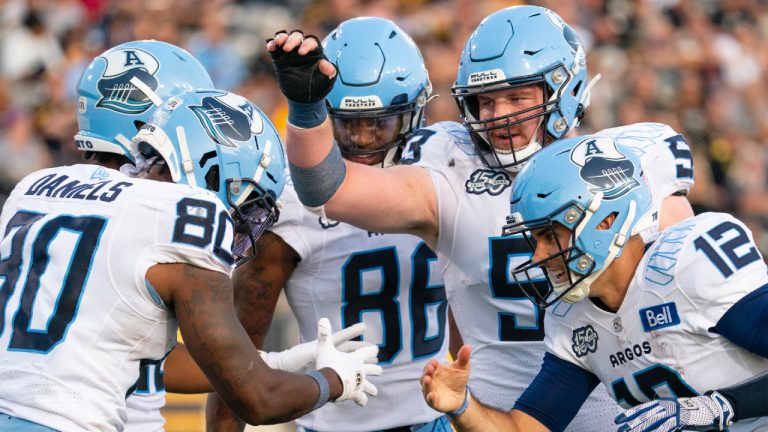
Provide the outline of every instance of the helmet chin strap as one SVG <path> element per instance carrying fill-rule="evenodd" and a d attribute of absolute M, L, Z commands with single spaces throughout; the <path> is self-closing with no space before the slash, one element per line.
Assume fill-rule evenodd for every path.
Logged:
<path fill-rule="evenodd" d="M 591 90 L 603 76 L 599 73 L 593 77 L 589 82 L 586 87 L 583 95 L 581 103 L 584 110 L 590 106 L 591 100 Z M 577 124 L 574 124 L 573 127 L 577 127 Z"/>
<path fill-rule="evenodd" d="M 637 203 L 633 199 L 629 205 L 627 216 L 619 231 L 615 235 L 609 246 L 608 253 L 604 262 L 600 269 L 589 275 L 563 297 L 563 300 L 569 303 L 575 303 L 584 299 L 589 295 L 591 286 L 597 278 L 601 276 L 627 243 L 629 237 L 628 233 L 630 226 L 635 218 Z M 574 241 L 583 230 L 587 222 L 599 207 L 602 200 L 602 192 L 598 192 L 591 202 L 584 219 L 579 225 L 574 236 Z M 572 280 L 581 276 L 569 269 Z"/>

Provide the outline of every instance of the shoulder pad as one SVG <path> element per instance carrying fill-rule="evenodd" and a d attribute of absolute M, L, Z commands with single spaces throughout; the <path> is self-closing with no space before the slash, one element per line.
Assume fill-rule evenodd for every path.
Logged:
<path fill-rule="evenodd" d="M 474 156 L 475 150 L 466 129 L 458 123 L 445 121 L 433 124 L 428 127 L 422 128 L 415 132 L 405 147 L 401 160 L 401 164 L 412 164 L 432 168 L 436 168 L 447 165 L 453 157 L 455 150 L 466 155 Z"/>

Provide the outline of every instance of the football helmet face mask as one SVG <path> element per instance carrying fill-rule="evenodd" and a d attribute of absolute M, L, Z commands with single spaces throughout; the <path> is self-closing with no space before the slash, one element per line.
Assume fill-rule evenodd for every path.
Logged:
<path fill-rule="evenodd" d="M 649 188 L 645 182 L 639 160 L 632 150 L 603 137 L 583 136 L 555 142 L 538 152 L 522 169 L 515 180 L 511 197 L 511 213 L 503 230 L 503 235 L 521 235 L 527 240 L 532 252 L 540 259 L 523 263 L 512 271 L 512 276 L 523 291 L 540 307 L 546 308 L 561 299 L 567 302 L 579 302 L 589 295 L 591 285 L 622 252 L 630 237 L 653 225 L 654 208 Z M 543 290 L 534 287 L 534 282 L 540 282 L 543 269 L 547 288 Z M 598 225 L 613 215 L 614 221 L 607 227 L 599 230 Z"/>
<path fill-rule="evenodd" d="M 265 114 L 251 102 L 238 95 L 218 90 L 198 90 L 185 92 L 170 99 L 157 110 L 132 140 L 136 156 L 136 171 L 144 170 L 161 160 L 165 163 L 174 182 L 202 187 L 213 192 L 227 206 L 234 221 L 236 235 L 233 250 L 238 265 L 245 261 L 247 256 L 253 256 L 253 248 L 259 236 L 279 219 L 279 211 L 276 201 L 282 192 L 285 182 L 285 157 L 282 143 L 274 127 Z"/>
<path fill-rule="evenodd" d="M 412 39 L 392 21 L 383 18 L 366 17 L 346 20 L 322 41 L 326 54 L 337 69 L 339 77 L 326 100 L 328 105 L 335 140 L 345 158 L 370 165 L 379 164 L 387 166 L 396 162 L 406 141 L 423 123 L 423 109 L 431 94 L 432 88 L 422 56 Z"/>
<path fill-rule="evenodd" d="M 92 60 L 84 72 L 78 84 L 78 117 L 79 131 L 75 136 L 77 150 L 110 153 L 122 155 L 133 161 L 130 145 L 130 140 L 142 124 L 146 123 L 153 111 L 170 97 L 187 90 L 214 87 L 205 69 L 191 54 L 179 47 L 163 42 L 151 40 L 129 42 L 113 47 Z"/>
<path fill-rule="evenodd" d="M 515 6 L 494 13 L 483 20 L 467 42 L 462 52 L 458 73 L 452 92 L 473 142 L 485 164 L 492 168 L 503 168 L 513 171 L 519 170 L 524 162 L 550 141 L 562 138 L 577 125 L 589 103 L 589 86 L 586 81 L 587 75 L 585 52 L 577 33 L 551 10 L 536 6 Z M 493 118 L 481 118 L 478 95 L 489 95 L 502 90 L 531 85 L 539 86 L 543 92 L 543 102 Z M 536 121 L 535 131 L 526 145 L 514 147 L 512 142 L 502 148 L 494 146 L 489 135 L 496 132 L 509 137 L 525 123 Z"/>

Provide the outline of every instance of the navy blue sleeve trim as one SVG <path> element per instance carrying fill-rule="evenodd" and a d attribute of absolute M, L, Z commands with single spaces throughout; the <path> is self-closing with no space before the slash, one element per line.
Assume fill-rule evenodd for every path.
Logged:
<path fill-rule="evenodd" d="M 530 385 L 517 401 L 513 408 L 523 412 L 533 417 L 552 431 L 563 431 L 575 416 L 583 403 L 600 382 L 596 375 L 582 368 L 560 358 L 548 352 L 545 356 L 541 369 Z"/>
<path fill-rule="evenodd" d="M 768 358 L 768 283 L 745 296 L 733 305 L 720 319 L 715 326 L 709 329 L 710 332 L 720 334 L 735 344 L 755 354 Z"/>
<path fill-rule="evenodd" d="M 745 383 L 725 389 L 718 389 L 717 391 L 729 400 L 734 410 L 734 421 L 745 419 L 768 416 L 768 373 L 764 373 L 753 379 Z"/>

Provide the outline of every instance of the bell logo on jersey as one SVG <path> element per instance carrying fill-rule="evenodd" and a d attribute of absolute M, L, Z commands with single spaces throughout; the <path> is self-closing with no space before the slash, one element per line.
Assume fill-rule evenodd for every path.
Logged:
<path fill-rule="evenodd" d="M 592 185 L 589 189 L 593 193 L 602 192 L 605 200 L 612 200 L 622 196 L 635 187 L 639 186 L 639 182 L 634 178 L 635 168 L 631 161 L 617 149 L 613 141 L 602 137 L 586 139 L 577 144 L 571 152 L 571 161 L 581 167 L 580 176 L 586 182 Z"/>
<path fill-rule="evenodd" d="M 190 105 L 189 109 L 193 111 L 211 139 L 220 145 L 226 147 L 238 147 L 237 142 L 247 142 L 254 136 L 262 133 L 264 125 L 254 106 L 249 102 L 242 104 L 242 99 L 226 92 L 215 96 L 207 96 L 202 98 L 200 105 Z"/>
<path fill-rule="evenodd" d="M 655 330 L 678 325 L 680 324 L 680 319 L 674 302 L 672 302 L 640 309 L 639 314 L 640 312 L 641 321 L 645 332 L 649 332 Z"/>
<path fill-rule="evenodd" d="M 106 52 L 102 57 L 106 62 L 106 67 L 103 74 L 96 85 L 102 97 L 95 106 L 109 109 L 121 113 L 133 115 L 143 113 L 154 104 L 143 90 L 135 85 L 136 80 L 151 90 L 156 90 L 158 82 L 154 75 L 160 67 L 159 62 L 156 58 L 147 52 L 136 48 L 130 48 Z"/>
<path fill-rule="evenodd" d="M 485 169 L 479 169 L 472 173 L 470 179 L 466 181 L 465 186 L 468 193 L 481 195 L 486 192 L 493 196 L 499 195 L 508 187 L 512 184 L 512 182 L 506 172 L 496 171 Z"/>
<path fill-rule="evenodd" d="M 572 347 L 573 351 L 577 357 L 582 357 L 586 355 L 590 352 L 594 353 L 597 350 L 598 334 L 590 324 L 586 326 L 574 330 L 572 338 L 573 343 Z"/>

